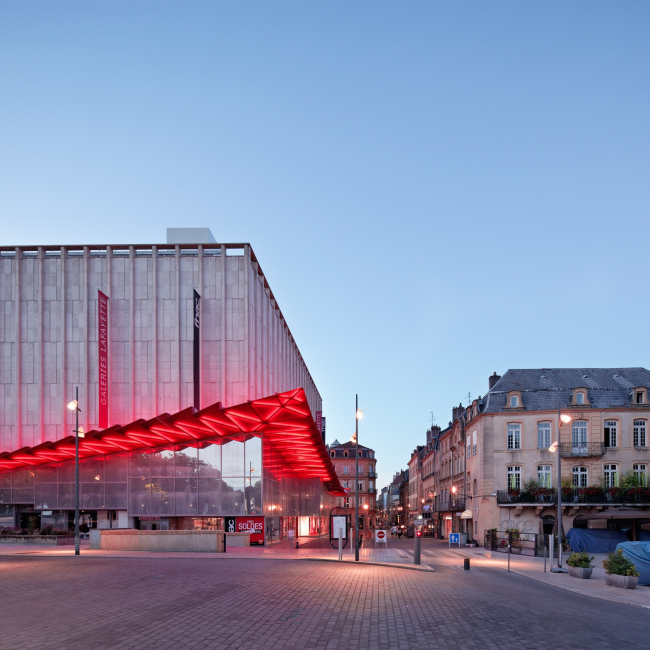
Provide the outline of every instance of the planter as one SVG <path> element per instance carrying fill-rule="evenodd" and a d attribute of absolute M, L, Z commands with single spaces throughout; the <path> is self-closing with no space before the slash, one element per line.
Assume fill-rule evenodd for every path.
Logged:
<path fill-rule="evenodd" d="M 628 589 L 632 589 L 636 588 L 638 581 L 638 576 L 625 576 L 605 573 L 605 581 L 607 585 Z"/>
<path fill-rule="evenodd" d="M 592 576 L 593 568 L 591 567 L 576 567 L 568 566 L 568 571 L 571 576 L 578 578 L 584 579 L 588 579 Z"/>
<path fill-rule="evenodd" d="M 18 544 L 41 545 L 55 546 L 66 545 L 73 545 L 75 540 L 74 536 L 60 535 L 0 535 L 0 544 Z"/>

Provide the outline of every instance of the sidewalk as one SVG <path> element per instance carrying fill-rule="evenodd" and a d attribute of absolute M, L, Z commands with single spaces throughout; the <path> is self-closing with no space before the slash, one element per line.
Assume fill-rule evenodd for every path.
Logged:
<path fill-rule="evenodd" d="M 217 560 L 242 559 L 324 561 L 338 563 L 338 549 L 333 549 L 329 543 L 322 539 L 306 539 L 299 542 L 299 548 L 289 548 L 288 542 L 277 543 L 270 546 L 232 547 L 227 549 L 227 553 L 158 552 L 140 551 L 120 551 L 90 550 L 88 541 L 82 540 L 81 553 L 82 557 L 118 558 L 133 557 L 213 559 Z M 424 562 L 418 566 L 413 565 L 413 556 L 400 549 L 392 549 L 367 547 L 360 549 L 360 563 L 421 571 L 434 572 L 434 569 Z M 74 547 L 37 546 L 24 544 L 1 544 L 0 549 L 0 556 L 12 556 L 69 557 L 74 556 Z M 354 556 L 349 546 L 343 550 L 343 562 L 354 562 Z"/>
<path fill-rule="evenodd" d="M 567 574 L 551 573 L 548 558 L 545 573 L 544 568 L 544 558 L 539 558 L 510 554 L 510 571 L 540 582 L 573 592 L 601 599 L 643 607 L 650 608 L 650 586 L 638 585 L 633 591 L 610 586 L 605 583 L 605 572 L 601 562 L 606 558 L 606 554 L 593 554 L 593 559 L 594 570 L 590 579 L 581 579 L 572 577 Z M 489 552 L 482 548 L 471 548 L 451 549 L 460 558 L 471 557 L 471 564 L 478 567 L 492 567 L 507 570 L 508 564 L 508 557 L 506 553 Z M 566 567 L 566 560 L 569 554 L 563 554 L 563 566 Z M 557 566 L 557 558 L 554 565 Z"/>

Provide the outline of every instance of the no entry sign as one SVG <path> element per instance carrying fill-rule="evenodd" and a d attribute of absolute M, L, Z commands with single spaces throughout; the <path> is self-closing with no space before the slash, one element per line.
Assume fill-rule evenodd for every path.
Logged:
<path fill-rule="evenodd" d="M 386 543 L 387 541 L 387 531 L 385 530 L 376 530 L 375 533 L 375 542 L 378 543 Z"/>

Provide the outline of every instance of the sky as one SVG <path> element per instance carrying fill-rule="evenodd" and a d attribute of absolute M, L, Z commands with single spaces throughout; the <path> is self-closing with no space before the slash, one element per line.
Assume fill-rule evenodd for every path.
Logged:
<path fill-rule="evenodd" d="M 488 375 L 512 368 L 650 366 L 648 285 L 650 181 L 650 4 L 646 2 L 427 2 L 361 1 L 113 2 L 5 0 L 0 5 L 0 245 L 164 243 L 167 227 L 210 227 L 219 242 L 250 242 L 323 398 L 328 440 L 346 441 L 354 431 L 355 394 L 364 413 L 359 442 L 376 450 L 380 487 L 405 465 L 432 422 L 445 428 L 454 406 L 488 392 Z"/>

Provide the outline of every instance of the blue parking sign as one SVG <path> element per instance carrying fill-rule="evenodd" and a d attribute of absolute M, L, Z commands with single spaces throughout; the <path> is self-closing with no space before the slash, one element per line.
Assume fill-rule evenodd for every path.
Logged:
<path fill-rule="evenodd" d="M 460 533 L 449 533 L 449 545 L 454 544 L 458 544 L 460 547 Z"/>

